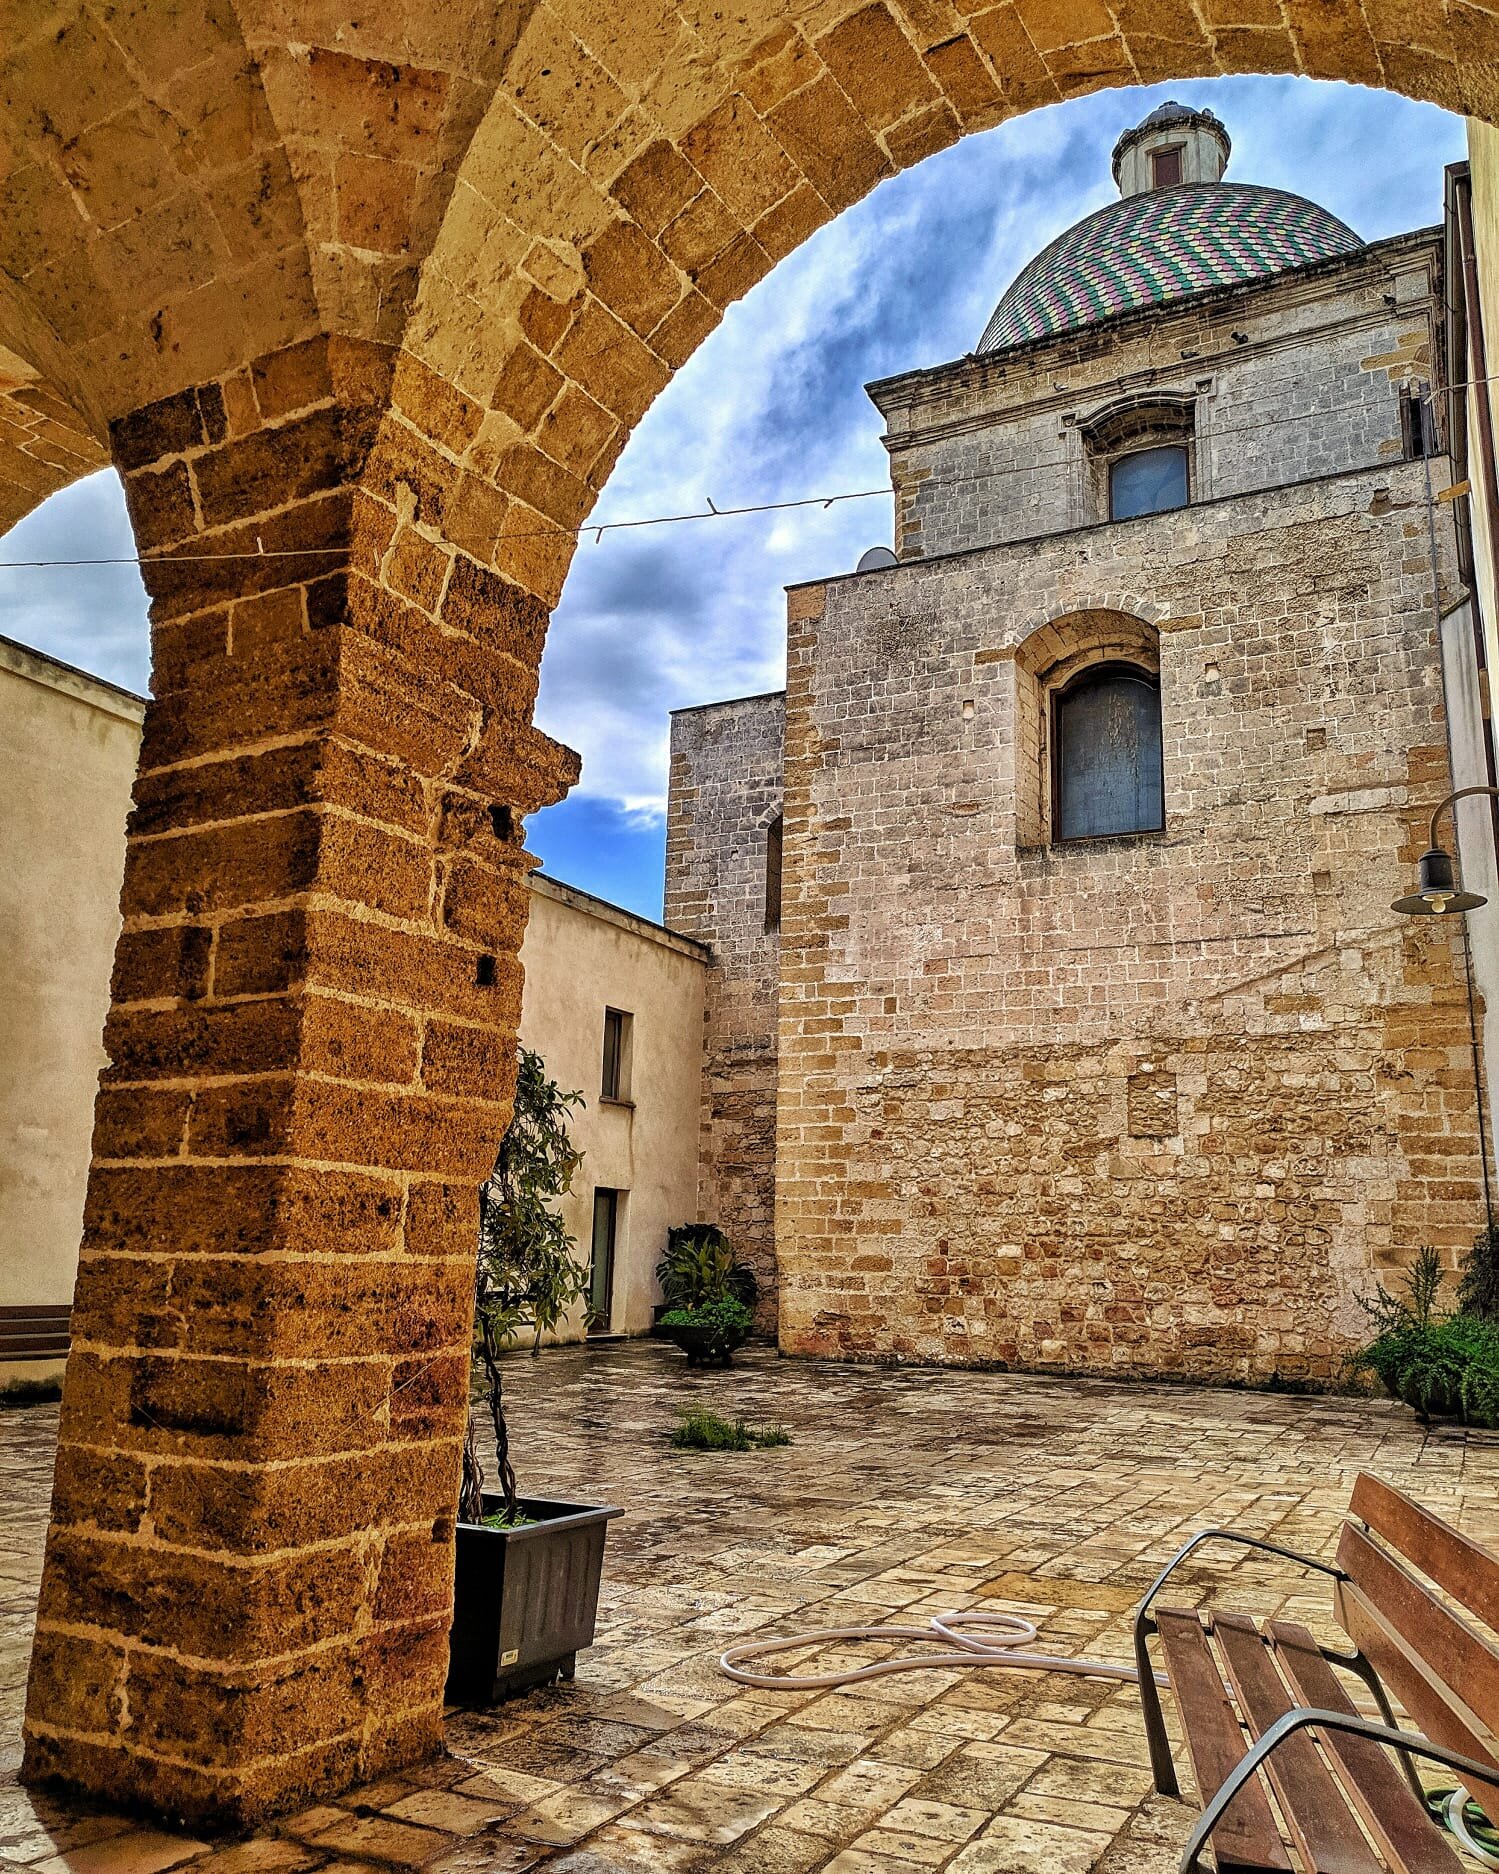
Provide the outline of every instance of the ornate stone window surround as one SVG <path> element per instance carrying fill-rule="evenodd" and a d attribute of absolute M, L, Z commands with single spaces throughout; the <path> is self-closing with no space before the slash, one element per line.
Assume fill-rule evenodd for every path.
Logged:
<path fill-rule="evenodd" d="M 1076 425 L 1083 452 L 1083 481 L 1086 521 L 1107 522 L 1111 520 L 1110 469 L 1121 456 L 1156 447 L 1178 445 L 1186 449 L 1188 504 L 1199 498 L 1206 481 L 1198 447 L 1197 396 L 1191 392 L 1153 390 L 1113 401 Z"/>

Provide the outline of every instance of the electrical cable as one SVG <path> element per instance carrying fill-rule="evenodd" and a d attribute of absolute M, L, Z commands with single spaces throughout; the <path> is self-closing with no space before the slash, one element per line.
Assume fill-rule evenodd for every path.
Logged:
<path fill-rule="evenodd" d="M 842 491 L 777 501 L 718 506 L 710 498 L 705 509 L 611 521 L 581 523 L 571 528 L 561 526 L 503 531 L 493 537 L 493 547 L 515 541 L 539 539 L 582 539 L 593 535 L 596 545 L 608 533 L 833 505 L 849 501 L 892 496 L 891 485 L 876 488 Z M 280 559 L 300 559 L 348 552 L 345 546 L 315 546 L 265 549 L 258 546 L 253 550 L 193 553 L 166 551 L 157 554 L 0 560 L 0 571 L 79 568 L 118 565 L 158 566 Z M 1205 438 L 1214 442 L 1225 438 L 1372 408 L 1367 399 L 1204 430 Z M 1061 456 L 958 475 L 934 476 L 921 483 L 922 488 L 948 488 L 975 482 L 992 483 L 1013 475 L 1032 477 L 1047 470 L 1075 467 L 1073 457 Z M 1438 388 L 1417 379 L 1420 388 L 1430 395 L 1452 396 L 1488 378 Z M 1094 461 L 1112 461 L 1131 450 L 1093 451 Z M 1234 489 L 1234 498 L 1243 498 L 1282 484 L 1269 484 L 1263 488 Z M 1078 394 L 1091 396 L 1113 385 L 1084 387 Z M 1363 472 L 1388 465 L 1376 462 L 1363 465 Z"/>
<path fill-rule="evenodd" d="M 949 1667 L 990 1667 L 1061 1672 L 1138 1684 L 1140 1676 L 1133 1665 L 1068 1656 L 1019 1652 L 1039 1637 L 1035 1624 L 1009 1613 L 949 1612 L 933 1616 L 925 1627 L 896 1624 L 862 1627 L 834 1627 L 812 1630 L 786 1638 L 740 1642 L 720 1655 L 719 1670 L 735 1683 L 766 1689 L 797 1690 L 831 1689 L 898 1672 Z M 773 1674 L 745 1670 L 740 1661 L 847 1640 L 880 1642 L 898 1640 L 945 1644 L 950 1650 L 926 1654 L 906 1654 L 844 1671 L 822 1674 Z M 1158 1672 L 1156 1681 L 1164 1687 L 1167 1678 Z"/>

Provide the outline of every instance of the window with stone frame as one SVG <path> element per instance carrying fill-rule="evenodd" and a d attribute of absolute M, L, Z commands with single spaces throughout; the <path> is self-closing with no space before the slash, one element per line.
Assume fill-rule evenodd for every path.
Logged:
<path fill-rule="evenodd" d="M 1080 425 L 1093 521 L 1119 521 L 1189 506 L 1196 484 L 1195 397 L 1189 393 L 1154 393 L 1148 398 L 1112 404 Z"/>
<path fill-rule="evenodd" d="M 1159 632 L 1145 619 L 1120 611 L 1093 608 L 1061 616 L 1032 631 L 1018 646 L 1014 658 L 1015 836 L 1019 851 L 1064 847 L 1076 841 L 1162 830 L 1164 823 L 1164 769 L 1160 711 L 1161 665 Z"/>

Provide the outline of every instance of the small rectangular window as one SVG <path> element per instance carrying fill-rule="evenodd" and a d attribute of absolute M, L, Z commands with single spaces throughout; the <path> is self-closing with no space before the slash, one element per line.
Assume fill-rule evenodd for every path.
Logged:
<path fill-rule="evenodd" d="M 604 1019 L 601 1094 L 603 1099 L 624 1101 L 629 1097 L 629 1059 L 632 1024 L 632 1016 L 627 1012 L 606 1007 Z"/>
<path fill-rule="evenodd" d="M 1406 459 L 1418 459 L 1438 453 L 1433 403 L 1427 387 L 1421 385 L 1403 384 L 1400 388 L 1399 399 L 1403 454 Z"/>
<path fill-rule="evenodd" d="M 1153 187 L 1158 189 L 1179 185 L 1182 180 L 1182 145 L 1176 145 L 1153 152 L 1151 158 Z"/>
<path fill-rule="evenodd" d="M 594 1200 L 588 1298 L 588 1327 L 592 1330 L 608 1330 L 611 1324 L 612 1310 L 612 1294 L 623 1192 L 613 1188 L 595 1187 Z"/>

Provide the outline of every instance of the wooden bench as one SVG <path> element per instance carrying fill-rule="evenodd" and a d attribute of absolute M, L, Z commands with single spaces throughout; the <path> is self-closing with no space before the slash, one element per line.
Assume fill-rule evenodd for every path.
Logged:
<path fill-rule="evenodd" d="M 1499 1559 L 1386 1483 L 1365 1473 L 1357 1479 L 1333 1564 L 1300 1555 L 1280 1545 L 1226 1530 L 1205 1530 L 1184 1546 L 1154 1583 L 1135 1615 L 1135 1647 L 1154 1784 L 1163 1795 L 1179 1791 L 1150 1652 L 1150 1636 L 1157 1636 L 1203 1807 L 1181 1863 L 1182 1874 L 1198 1868 L 1209 1845 L 1221 1874 L 1299 1869 L 1311 1874 L 1460 1874 L 1468 1866 L 1427 1811 L 1411 1759 L 1444 1764 L 1493 1816 L 1499 1812 L 1499 1648 L 1450 1602 L 1499 1632 Z M 1299 1623 L 1155 1606 L 1158 1596 L 1182 1561 L 1206 1543 L 1229 1543 L 1284 1557 L 1332 1578 L 1334 1615 L 1354 1645 L 1346 1653 L 1325 1648 Z M 1360 1716 L 1336 1667 L 1352 1672 L 1369 1689 L 1383 1721 Z M 1397 1729 L 1391 1695 L 1421 1732 Z"/>

